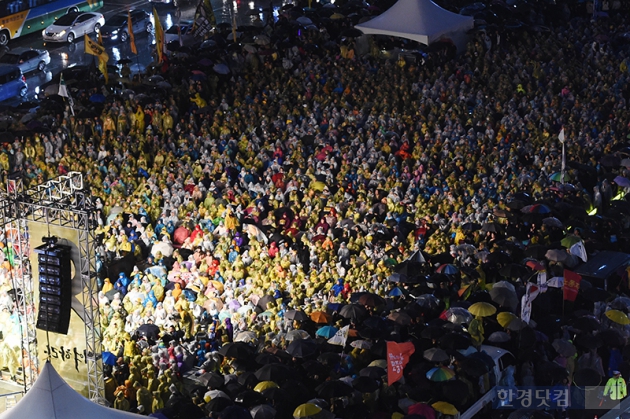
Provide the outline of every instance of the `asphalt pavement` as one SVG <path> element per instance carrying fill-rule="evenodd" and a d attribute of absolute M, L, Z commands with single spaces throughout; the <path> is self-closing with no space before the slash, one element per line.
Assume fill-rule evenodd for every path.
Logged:
<path fill-rule="evenodd" d="M 38 88 L 48 82 L 57 74 L 67 68 L 78 65 L 93 65 L 96 58 L 84 53 L 84 43 L 82 39 L 77 39 L 73 44 L 63 43 L 45 43 L 42 39 L 41 33 L 33 33 L 9 42 L 9 48 L 24 47 L 49 50 L 51 62 L 43 72 L 36 71 L 25 74 L 28 86 L 27 96 L 21 100 L 17 98 L 2 104 L 18 105 L 22 101 L 35 101 L 44 93 Z M 154 34 L 142 33 L 135 36 L 138 55 L 131 54 L 129 42 L 116 42 L 105 44 L 110 59 L 108 64 L 111 65 L 124 58 L 132 59 L 131 68 L 133 72 L 143 72 L 148 64 L 152 62 L 152 54 L 155 50 L 155 39 Z M 121 0 L 105 0 L 105 6 L 98 11 L 104 15 L 106 20 L 116 13 L 132 9 L 141 9 L 151 13 L 154 5 L 165 31 L 177 22 L 177 9 L 170 4 L 156 3 L 150 3 L 145 0 L 132 2 Z M 248 2 L 240 0 L 235 1 L 225 0 L 211 0 L 217 23 L 232 22 L 231 10 L 236 9 L 237 25 L 251 24 L 256 15 L 256 11 L 269 6 L 270 2 L 257 0 Z M 180 5 L 180 17 L 182 21 L 193 21 L 197 3 L 196 1 L 187 1 Z M 287 2 L 275 0 L 273 8 L 277 9 Z M 95 34 L 90 35 L 95 40 Z"/>

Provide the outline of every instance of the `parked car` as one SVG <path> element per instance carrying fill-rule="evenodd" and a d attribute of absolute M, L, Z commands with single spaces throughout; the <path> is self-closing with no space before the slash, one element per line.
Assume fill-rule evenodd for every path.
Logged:
<path fill-rule="evenodd" d="M 44 71 L 46 67 L 50 62 L 51 60 L 49 52 L 46 50 L 19 47 L 11 50 L 0 57 L 0 65 L 13 65 L 19 67 L 23 74 L 36 70 L 40 71 Z"/>
<path fill-rule="evenodd" d="M 187 45 L 193 44 L 196 40 L 193 34 L 193 22 L 181 22 L 181 24 L 175 24 L 165 31 L 165 44 L 175 41 L 179 42 L 179 38 L 178 27 L 181 27 L 182 44 Z"/>
<path fill-rule="evenodd" d="M 91 12 L 72 12 L 59 17 L 55 22 L 42 31 L 42 36 L 44 41 L 55 42 L 65 42 L 72 43 L 77 38 L 93 32 L 99 31 L 100 27 L 104 25 L 105 19 L 101 13 Z"/>
<path fill-rule="evenodd" d="M 179 7 L 183 3 L 182 0 L 149 0 L 150 3 L 153 3 L 170 4 L 175 8 Z"/>
<path fill-rule="evenodd" d="M 120 12 L 107 20 L 105 24 L 100 29 L 102 37 L 104 41 L 116 41 L 127 42 L 129 37 L 128 28 L 128 12 Z M 150 15 L 146 12 L 142 10 L 134 10 L 130 12 L 132 24 L 132 29 L 135 36 L 136 36 L 142 33 L 150 33 L 153 29 L 153 25 L 150 19 Z"/>
<path fill-rule="evenodd" d="M 7 100 L 18 96 L 23 97 L 27 94 L 28 88 L 26 81 L 26 79 L 18 66 L 4 65 L 0 67 L 0 101 Z"/>

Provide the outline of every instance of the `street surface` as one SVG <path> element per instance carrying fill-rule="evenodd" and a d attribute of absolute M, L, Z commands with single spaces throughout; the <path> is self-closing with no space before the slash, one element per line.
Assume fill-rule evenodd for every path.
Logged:
<path fill-rule="evenodd" d="M 77 65 L 94 65 L 96 58 L 84 53 L 84 43 L 82 39 L 77 39 L 73 44 L 61 43 L 45 43 L 42 39 L 41 33 L 33 33 L 9 42 L 9 48 L 28 47 L 39 49 L 47 49 L 51 57 L 51 62 L 44 72 L 33 71 L 25 75 L 28 83 L 28 93 L 24 101 L 32 101 L 37 99 L 42 93 L 38 87 L 52 80 L 53 76 L 69 67 Z M 124 43 L 120 42 L 108 43 L 105 46 L 110 59 L 107 65 L 114 65 L 119 60 L 127 58 L 132 60 L 131 68 L 134 73 L 144 71 L 147 65 L 153 61 L 152 54 L 155 50 L 155 39 L 153 34 L 142 33 L 134 35 L 138 52 L 137 56 L 131 53 L 129 42 Z M 133 9 L 141 9 L 151 13 L 154 5 L 159 15 L 162 25 L 165 31 L 177 22 L 176 9 L 171 4 L 150 3 L 145 0 L 131 2 L 122 0 L 106 0 L 103 8 L 99 10 L 107 19 L 118 12 Z M 235 1 L 211 0 L 218 25 L 224 22 L 228 23 L 232 22 L 230 8 L 236 8 L 237 25 L 249 25 L 255 17 L 256 9 L 260 10 L 264 7 L 269 7 L 269 1 Z M 193 21 L 197 2 L 183 1 L 180 7 L 181 21 Z M 17 98 L 10 101 L 0 102 L 4 105 L 17 105 L 21 102 Z M 273 4 L 276 10 L 284 4 L 277 1 Z M 259 16 L 264 20 L 264 13 Z M 97 37 L 92 33 L 92 40 Z"/>

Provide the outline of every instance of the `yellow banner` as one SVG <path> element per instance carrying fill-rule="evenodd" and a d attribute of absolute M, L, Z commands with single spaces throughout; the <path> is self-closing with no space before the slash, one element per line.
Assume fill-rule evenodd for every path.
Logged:
<path fill-rule="evenodd" d="M 86 34 L 84 38 L 85 40 L 85 53 L 99 57 L 105 56 L 108 61 L 108 57 L 109 58 L 106 52 L 104 47 L 95 42 Z"/>
<path fill-rule="evenodd" d="M 128 32 L 130 43 L 131 52 L 136 55 L 138 54 L 137 49 L 135 43 L 135 37 L 133 32 L 132 21 L 131 16 L 129 11 L 128 14 Z"/>
<path fill-rule="evenodd" d="M 153 8 L 153 12 L 155 23 L 155 31 L 156 47 L 158 60 L 158 64 L 163 62 L 164 45 L 164 34 L 160 19 L 158 14 L 155 8 Z"/>

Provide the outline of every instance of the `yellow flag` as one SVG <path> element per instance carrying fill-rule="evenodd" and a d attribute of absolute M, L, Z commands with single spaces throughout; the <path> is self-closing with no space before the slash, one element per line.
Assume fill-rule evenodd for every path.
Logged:
<path fill-rule="evenodd" d="M 162 26 L 160 20 L 159 16 L 155 8 L 153 8 L 153 13 L 155 22 L 154 26 L 155 30 L 156 48 L 157 51 L 158 63 L 162 63 L 163 59 L 164 47 L 164 34 Z"/>
<path fill-rule="evenodd" d="M 132 26 L 132 21 L 131 16 L 129 11 L 128 14 L 128 23 L 127 21 L 128 28 L 128 32 L 130 44 L 130 48 L 132 53 L 137 55 L 138 54 L 137 49 L 135 43 L 135 39 Z"/>
<path fill-rule="evenodd" d="M 108 59 L 108 57 L 104 47 L 95 42 L 86 34 L 84 38 L 85 40 L 84 44 L 85 46 L 85 53 L 99 57 L 103 55 L 107 56 Z"/>
<path fill-rule="evenodd" d="M 85 46 L 85 53 L 96 56 L 99 62 L 98 65 L 99 70 L 101 71 L 105 79 L 106 84 L 108 83 L 108 79 L 107 64 L 109 57 L 105 50 L 103 46 L 95 42 L 86 34 L 84 38 L 85 40 L 84 44 Z"/>
<path fill-rule="evenodd" d="M 100 30 L 96 32 L 97 34 L 97 40 L 99 45 L 102 46 L 103 46 L 103 42 L 102 35 L 100 31 Z"/>

